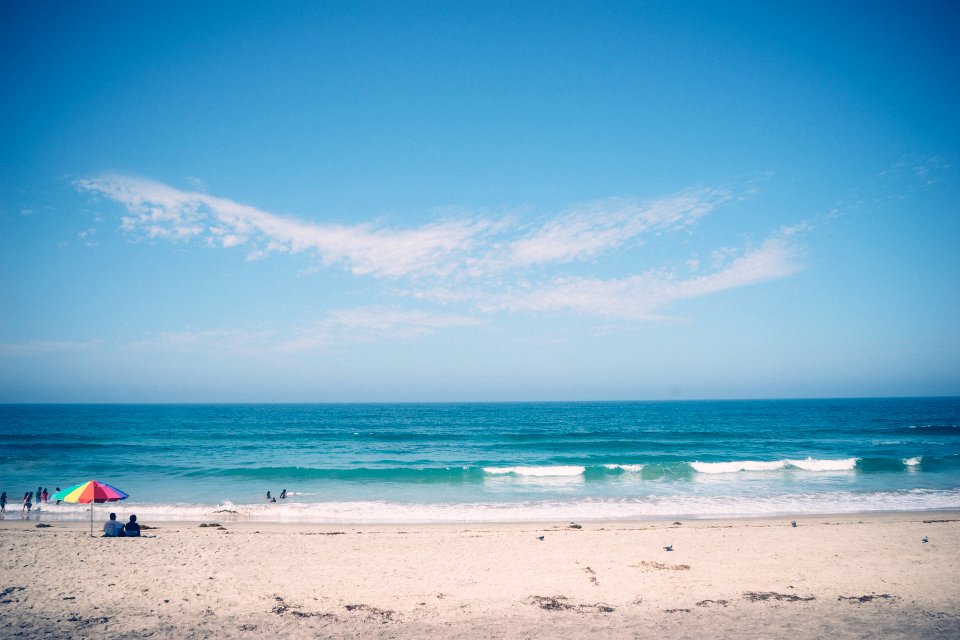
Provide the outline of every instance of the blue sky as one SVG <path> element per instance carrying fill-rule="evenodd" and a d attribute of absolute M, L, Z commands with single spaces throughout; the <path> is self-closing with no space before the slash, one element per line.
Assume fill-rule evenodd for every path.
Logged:
<path fill-rule="evenodd" d="M 442 401 L 738 398 L 960 394 L 960 38 L 960 10 L 948 3 L 365 3 L 4 3 L 0 9 L 0 268 L 0 402 Z"/>

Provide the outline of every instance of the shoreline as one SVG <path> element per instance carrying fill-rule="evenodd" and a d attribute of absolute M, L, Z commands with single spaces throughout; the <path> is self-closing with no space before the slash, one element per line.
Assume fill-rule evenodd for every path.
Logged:
<path fill-rule="evenodd" d="M 201 523 L 213 519 L 221 519 L 235 524 L 272 525 L 398 527 L 483 525 L 492 526 L 527 525 L 545 525 L 565 521 L 566 518 L 551 517 L 510 520 L 484 519 L 391 520 L 309 519 L 314 516 L 290 517 L 283 519 L 271 519 L 256 515 L 245 514 L 229 508 L 214 509 L 225 505 L 188 505 L 192 507 L 209 507 L 211 511 L 188 517 L 151 514 L 150 509 L 159 505 L 149 504 L 129 504 L 125 502 L 95 504 L 94 521 L 103 520 L 108 513 L 127 514 L 136 513 L 141 521 L 163 523 L 169 525 L 185 525 Z M 583 523 L 602 524 L 656 523 L 684 519 L 692 522 L 808 519 L 826 517 L 835 518 L 854 517 L 865 518 L 906 516 L 928 514 L 953 514 L 960 517 L 960 506 L 953 508 L 907 509 L 874 509 L 857 511 L 791 512 L 787 511 L 761 514 L 745 514 L 741 515 L 685 514 L 638 516 L 631 515 L 620 518 L 600 517 L 585 517 L 573 518 Z M 10 504 L 0 523 L 53 523 L 66 525 L 89 523 L 89 505 L 66 505 L 67 510 L 51 512 L 33 510 L 25 519 L 18 509 L 12 509 Z M 251 505 L 228 505 L 243 508 Z"/>
<path fill-rule="evenodd" d="M 720 519 L 581 522 L 574 529 L 569 522 L 418 524 L 335 524 L 228 522 L 202 528 L 196 521 L 150 523 L 143 539 L 89 538 L 89 524 L 77 520 L 37 528 L 34 521 L 0 521 L 4 583 L 0 603 L 0 636 L 34 638 L 53 635 L 116 638 L 127 636 L 256 638 L 274 636 L 418 638 L 428 635 L 465 638 L 700 637 L 956 638 L 960 630 L 960 510 L 938 511 Z"/>

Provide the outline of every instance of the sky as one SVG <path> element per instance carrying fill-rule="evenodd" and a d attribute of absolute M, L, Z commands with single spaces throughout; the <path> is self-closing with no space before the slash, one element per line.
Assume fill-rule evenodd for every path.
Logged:
<path fill-rule="evenodd" d="M 946 2 L 230 2 L 4 2 L 0 9 L 0 402 L 370 402 L 690 399 L 960 395 L 960 7 Z"/>

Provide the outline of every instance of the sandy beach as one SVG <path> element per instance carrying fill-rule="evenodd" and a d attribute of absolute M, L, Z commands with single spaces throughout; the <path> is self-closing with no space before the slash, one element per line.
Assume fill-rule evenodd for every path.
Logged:
<path fill-rule="evenodd" d="M 72 637 L 338 637 L 579 638 L 823 637 L 960 638 L 960 513 L 927 513 L 798 518 L 795 528 L 789 518 L 712 521 L 631 522 L 479 525 L 357 526 L 245 523 L 148 523 L 142 539 L 90 538 L 85 522 L 38 524 L 9 519 L 0 523 L 3 575 L 0 587 L 0 637 Z"/>

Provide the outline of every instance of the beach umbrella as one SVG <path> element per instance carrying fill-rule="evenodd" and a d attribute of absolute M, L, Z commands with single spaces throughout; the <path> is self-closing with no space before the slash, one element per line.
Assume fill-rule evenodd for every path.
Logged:
<path fill-rule="evenodd" d="M 116 502 L 127 498 L 128 494 L 110 485 L 94 480 L 90 480 L 55 493 L 50 499 L 59 500 L 69 503 L 90 504 L 90 518 L 91 526 L 90 535 L 93 535 L 93 503 Z"/>

